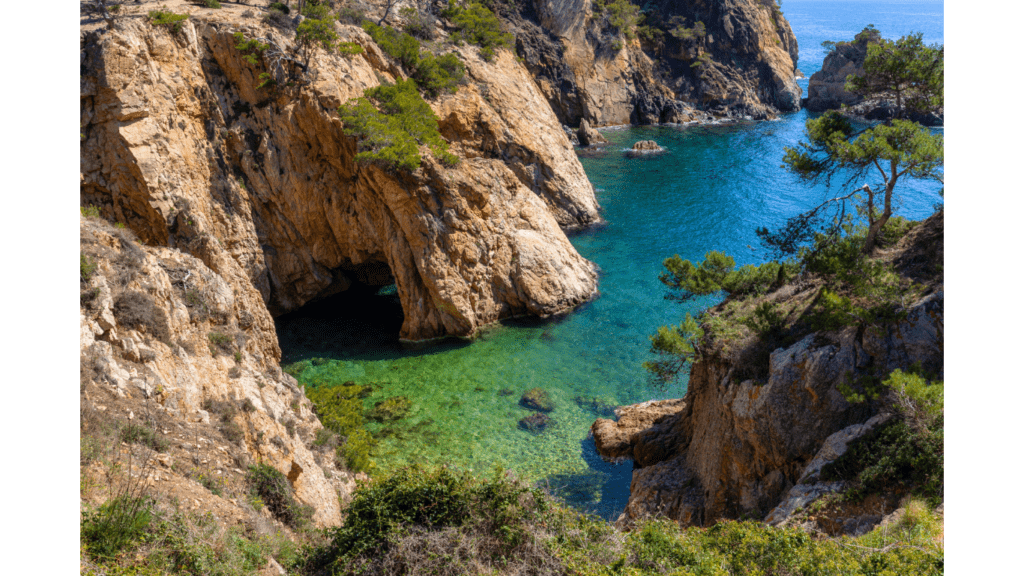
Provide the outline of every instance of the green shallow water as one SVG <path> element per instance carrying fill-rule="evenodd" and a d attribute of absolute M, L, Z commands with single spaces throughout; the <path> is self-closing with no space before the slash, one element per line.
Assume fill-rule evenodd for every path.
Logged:
<path fill-rule="evenodd" d="M 413 402 L 410 416 L 391 425 L 368 424 L 379 441 L 372 454 L 377 470 L 385 472 L 410 463 L 445 464 L 482 474 L 499 464 L 530 480 L 546 485 L 573 505 L 615 519 L 628 499 L 631 464 L 611 465 L 599 460 L 588 437 L 589 425 L 601 414 L 576 404 L 577 395 L 616 405 L 683 395 L 686 377 L 667 390 L 651 386 L 640 364 L 651 357 L 647 338 L 659 325 L 678 322 L 684 314 L 714 303 L 709 298 L 686 307 L 664 300 L 665 290 L 657 279 L 663 258 L 675 254 L 699 260 L 707 250 L 722 250 L 734 256 L 739 265 L 765 261 L 754 231 L 759 226 L 777 227 L 788 217 L 823 200 L 827 190 L 806 186 L 780 168 L 784 148 L 798 143 L 808 114 L 798 111 L 777 121 L 698 127 L 634 127 L 604 132 L 611 144 L 599 150 L 579 151 L 582 164 L 595 189 L 607 224 L 570 237 L 580 254 L 601 266 L 600 297 L 563 318 L 547 321 L 515 320 L 486 328 L 474 342 L 449 341 L 419 350 L 403 349 L 397 338 L 403 314 L 393 287 L 382 289 L 357 288 L 276 319 L 285 363 L 321 358 L 298 376 L 301 384 L 354 382 L 374 385 L 373 394 L 364 400 L 366 410 L 387 397 L 405 395 Z M 796 2 L 790 21 L 802 46 L 816 46 L 834 34 L 836 15 L 827 3 Z M 535 386 L 545 388 L 555 401 L 554 426 L 536 435 L 519 428 L 517 422 L 531 412 L 517 404 L 522 393 Z M 901 180 L 899 214 L 916 219 L 927 217 L 941 200 L 936 184 Z M 844 25 L 855 31 L 873 20 L 888 38 L 903 33 L 886 20 L 892 3 L 848 3 Z M 938 28 L 925 30 L 928 40 L 941 39 L 941 3 L 911 2 L 913 8 L 937 16 Z M 626 152 L 633 142 L 653 138 L 667 151 L 637 157 Z M 823 52 L 813 61 L 800 62 L 805 72 L 819 69 Z"/>

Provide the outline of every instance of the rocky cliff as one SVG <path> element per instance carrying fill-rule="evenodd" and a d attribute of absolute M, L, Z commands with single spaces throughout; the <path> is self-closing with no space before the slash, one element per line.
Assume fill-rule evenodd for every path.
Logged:
<path fill-rule="evenodd" d="M 943 297 L 941 272 L 935 277 L 936 264 L 941 264 L 943 219 L 941 212 L 913 230 L 887 257 L 907 270 L 926 269 L 927 289 L 914 303 L 907 302 L 908 312 L 904 320 L 881 327 L 851 327 L 835 332 L 812 332 L 790 345 L 770 351 L 763 374 L 750 373 L 749 358 L 714 343 L 692 367 L 687 392 L 683 399 L 620 409 L 618 421 L 597 420 L 592 429 L 599 452 L 608 459 L 631 457 L 635 465 L 629 501 L 621 521 L 625 522 L 660 514 L 689 525 L 704 525 L 723 518 L 765 517 L 793 487 L 814 475 L 806 471 L 810 462 L 821 468 L 823 446 L 848 441 L 854 434 L 853 429 L 874 415 L 865 405 L 849 403 L 837 387 L 865 376 L 876 376 L 917 363 L 941 375 L 943 352 Z M 765 296 L 764 301 L 802 309 L 813 301 L 820 287 L 809 281 L 788 284 Z M 721 315 L 729 304 L 722 304 L 711 313 Z M 918 282 L 921 276 L 908 272 Z M 836 449 L 827 450 L 835 458 Z"/>
<path fill-rule="evenodd" d="M 695 0 L 684 2 L 662 0 L 643 4 L 644 15 L 633 25 L 617 28 L 611 24 L 605 4 L 585 0 L 538 0 L 499 10 L 516 34 L 517 49 L 562 123 L 577 126 L 583 118 L 598 126 L 626 124 L 678 123 L 708 118 L 706 114 L 764 119 L 780 111 L 799 110 L 801 90 L 794 80 L 799 47 L 790 27 L 775 3 L 750 0 Z M 688 30 L 681 39 L 671 33 L 681 28 Z M 700 22 L 704 32 L 693 32 Z"/>
<path fill-rule="evenodd" d="M 239 31 L 290 46 L 290 38 L 255 18 L 210 11 L 193 14 L 179 33 L 128 19 L 114 31 L 82 34 L 81 204 L 98 206 L 105 217 L 127 224 L 147 244 L 177 248 L 231 268 L 231 285 L 253 287 L 273 315 L 293 310 L 311 300 L 343 291 L 355 281 L 396 285 L 406 314 L 400 336 L 413 341 L 447 335 L 470 336 L 483 324 L 517 314 L 548 315 L 565 311 L 596 294 L 595 267 L 577 254 L 560 228 L 584 226 L 599 220 L 594 193 L 562 129 L 524 69 L 505 51 L 489 64 L 464 47 L 471 85 L 432 103 L 444 135 L 463 160 L 457 168 L 445 168 L 430 158 L 415 172 L 396 173 L 354 162 L 355 139 L 344 134 L 336 107 L 370 88 L 401 73 L 359 27 L 337 26 L 344 40 L 360 43 L 367 53 L 350 58 L 320 53 L 314 62 L 317 78 L 307 86 L 270 95 L 259 89 L 255 70 L 244 62 L 232 34 Z"/>

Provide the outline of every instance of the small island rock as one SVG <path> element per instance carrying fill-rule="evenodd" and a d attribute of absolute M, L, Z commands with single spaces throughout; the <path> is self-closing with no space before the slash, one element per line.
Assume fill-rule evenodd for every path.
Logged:
<path fill-rule="evenodd" d="M 637 141 L 632 147 L 632 151 L 648 152 L 661 151 L 664 149 L 658 145 L 655 141 L 651 140 Z"/>

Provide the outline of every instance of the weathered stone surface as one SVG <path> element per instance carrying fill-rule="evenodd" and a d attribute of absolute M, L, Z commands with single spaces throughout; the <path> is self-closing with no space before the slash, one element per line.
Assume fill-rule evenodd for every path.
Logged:
<path fill-rule="evenodd" d="M 891 419 L 891 414 L 878 414 L 863 423 L 849 426 L 829 436 L 824 442 L 813 459 L 805 467 L 796 484 L 788 493 L 779 505 L 774 508 L 765 518 L 765 522 L 774 525 L 784 524 L 796 510 L 804 508 L 822 495 L 837 492 L 845 486 L 845 481 L 819 482 L 819 475 L 823 467 L 846 453 L 850 443 Z"/>
<path fill-rule="evenodd" d="M 677 16 L 691 24 L 699 20 L 707 26 L 707 36 L 700 42 L 684 43 L 668 35 L 658 47 L 607 32 L 604 15 L 594 13 L 591 0 L 540 0 L 503 15 L 517 35 L 517 48 L 561 122 L 575 126 L 583 118 L 597 126 L 628 124 L 680 123 L 699 119 L 685 111 L 684 102 L 706 112 L 729 116 L 768 118 L 778 111 L 799 110 L 801 92 L 795 81 L 798 43 L 782 13 L 754 0 L 716 0 L 697 4 L 658 0 L 645 6 L 645 10 L 658 11 L 666 21 Z M 702 54 L 708 63 L 692 66 Z"/>
<path fill-rule="evenodd" d="M 680 399 L 650 401 L 638 404 L 620 407 L 615 410 L 617 420 L 598 419 L 593 423 L 591 430 L 598 453 L 607 460 L 617 460 L 634 457 L 633 450 L 639 434 L 651 428 L 655 423 L 663 418 L 679 414 L 685 410 L 687 404 Z"/>
<path fill-rule="evenodd" d="M 586 119 L 582 119 L 577 134 L 578 140 L 581 146 L 588 146 L 608 143 L 607 139 L 595 129 L 590 126 Z"/>
<path fill-rule="evenodd" d="M 97 307 L 80 309 L 86 326 L 103 312 L 102 303 L 115 299 L 121 291 L 149 294 L 154 306 L 151 313 L 166 319 L 164 342 L 156 338 L 148 325 L 137 328 L 123 326 L 115 309 L 113 326 L 103 333 L 81 340 L 83 379 L 113 385 L 117 398 L 139 400 L 138 410 L 128 412 L 128 417 L 137 419 L 154 409 L 182 415 L 183 426 L 214 424 L 214 417 L 204 406 L 209 402 L 250 401 L 254 409 L 246 414 L 246 424 L 239 446 L 251 461 L 263 461 L 287 474 L 298 499 L 314 508 L 313 520 L 318 526 L 338 525 L 341 520 L 338 496 L 351 493 L 351 481 L 344 471 L 336 471 L 329 480 L 300 437 L 288 435 L 283 422 L 274 415 L 293 414 L 316 428 L 322 427 L 305 404 L 297 403 L 303 394 L 277 366 L 280 356 L 273 324 L 257 292 L 245 283 L 232 290 L 223 277 L 197 258 L 172 248 L 134 246 L 140 256 L 134 256 L 128 278 L 122 265 L 125 250 L 114 234 L 120 233 L 106 223 L 82 218 L 82 253 L 98 266 L 88 288 L 101 288 Z M 212 332 L 231 334 L 243 361 L 238 364 L 230 354 L 212 353 L 208 336 Z M 243 329 L 236 320 L 242 310 L 250 312 L 252 322 Z M 200 317 L 189 314 L 199 301 L 212 311 Z M 281 438 L 280 443 L 260 442 L 258 437 Z M 169 468 L 170 456 L 160 456 L 159 463 Z"/>
<path fill-rule="evenodd" d="M 274 315 L 295 309 L 312 299 L 340 292 L 371 269 L 384 269 L 394 280 L 406 315 L 400 336 L 413 340 L 449 335 L 471 336 L 482 325 L 516 314 L 550 315 L 570 309 L 596 294 L 596 268 L 576 253 L 559 226 L 578 227 L 599 220 L 592 189 L 559 124 L 523 68 L 505 50 L 490 64 L 466 51 L 467 69 L 480 83 L 431 104 L 441 119 L 442 132 L 465 159 L 456 169 L 444 168 L 428 156 L 414 174 L 395 174 L 354 162 L 355 139 L 344 135 L 336 107 L 396 73 L 367 35 L 355 26 L 338 26 L 343 39 L 363 44 L 368 54 L 351 58 L 321 53 L 315 57 L 316 79 L 308 86 L 274 96 L 258 89 L 254 69 L 242 60 L 230 30 L 193 14 L 179 34 L 130 20 L 115 31 L 83 35 L 81 196 L 83 204 L 96 204 L 107 218 L 125 223 L 148 244 L 170 245 L 198 257 L 234 290 L 259 297 Z M 287 47 L 292 40 L 249 20 L 240 25 L 248 35 L 268 36 Z"/>
<path fill-rule="evenodd" d="M 632 149 L 633 151 L 644 152 L 654 152 L 664 150 L 655 141 L 651 140 L 646 140 L 642 141 L 639 141 L 633 144 Z"/>

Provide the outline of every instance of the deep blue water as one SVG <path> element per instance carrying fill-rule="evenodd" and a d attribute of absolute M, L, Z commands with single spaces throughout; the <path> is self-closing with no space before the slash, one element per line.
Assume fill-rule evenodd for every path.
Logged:
<path fill-rule="evenodd" d="M 278 320 L 278 330 L 286 363 L 316 356 L 332 360 L 301 373 L 300 380 L 308 384 L 314 380 L 376 382 L 377 388 L 365 405 L 399 393 L 412 399 L 414 408 L 404 432 L 381 438 L 373 455 L 381 472 L 413 462 L 445 463 L 480 473 L 497 464 L 549 487 L 575 505 L 614 520 L 627 499 L 631 465 L 612 466 L 599 461 L 586 434 L 597 413 L 573 401 L 576 396 L 593 397 L 614 405 L 683 395 L 685 378 L 666 390 L 652 386 L 640 364 L 651 357 L 648 338 L 660 325 L 674 323 L 709 300 L 686 308 L 664 299 L 665 290 L 657 279 L 663 259 L 674 254 L 699 261 L 709 249 L 733 254 L 738 264 L 759 263 L 766 259 L 754 231 L 759 226 L 773 227 L 825 198 L 826 189 L 808 187 L 780 167 L 785 147 L 799 142 L 808 113 L 798 111 L 775 121 L 696 127 L 635 127 L 605 131 L 611 144 L 603 149 L 580 151 L 582 164 L 594 185 L 607 225 L 575 235 L 570 239 L 582 255 L 601 266 L 600 298 L 564 318 L 549 322 L 511 321 L 488 329 L 472 344 L 450 343 L 426 350 L 404 351 L 396 340 L 401 317 L 395 296 L 386 292 L 357 302 L 320 305 Z M 943 41 L 942 3 L 930 2 L 878 2 L 785 0 L 782 7 L 802 47 L 799 68 L 810 76 L 825 58 L 820 41 L 849 39 L 870 22 L 889 38 L 920 30 L 928 43 Z M 537 386 L 548 389 L 556 403 L 554 427 L 537 435 L 518 429 L 517 420 L 530 412 L 516 404 L 522 391 Z M 940 200 L 936 183 L 902 182 L 899 214 L 916 219 L 927 217 Z M 667 151 L 637 158 L 624 152 L 637 140 L 654 139 Z"/>

